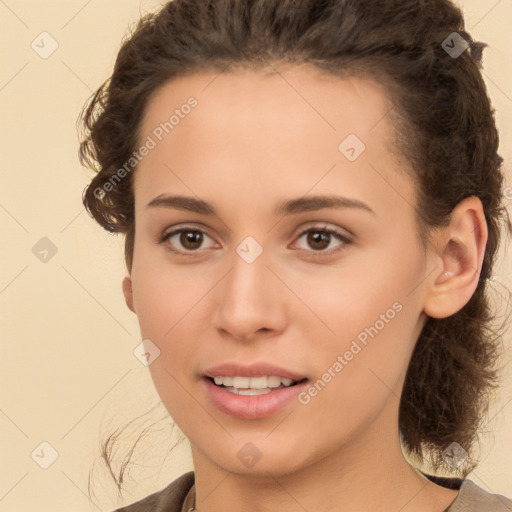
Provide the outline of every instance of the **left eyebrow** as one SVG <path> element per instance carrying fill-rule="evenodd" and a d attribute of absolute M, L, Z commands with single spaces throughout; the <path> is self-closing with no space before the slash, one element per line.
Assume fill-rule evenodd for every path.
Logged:
<path fill-rule="evenodd" d="M 277 216 L 281 216 L 299 213 L 309 211 L 314 211 L 329 208 L 355 208 L 376 215 L 374 211 L 366 204 L 360 200 L 338 196 L 324 196 L 318 195 L 288 200 L 278 204 L 272 213 Z M 211 203 L 193 197 L 176 195 L 172 196 L 161 194 L 149 202 L 145 208 L 161 207 L 166 208 L 183 210 L 210 216 L 218 216 L 216 209 Z"/>
<path fill-rule="evenodd" d="M 274 212 L 275 215 L 286 215 L 329 208 L 354 208 L 363 210 L 376 215 L 374 211 L 366 204 L 360 200 L 338 196 L 331 195 L 329 196 L 324 196 L 316 195 L 318 196 L 301 197 L 301 198 L 289 200 L 282 203 L 278 204 Z"/>

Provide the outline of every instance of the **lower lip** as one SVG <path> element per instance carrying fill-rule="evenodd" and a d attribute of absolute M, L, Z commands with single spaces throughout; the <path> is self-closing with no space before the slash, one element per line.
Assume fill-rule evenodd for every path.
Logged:
<path fill-rule="evenodd" d="M 299 393 L 305 389 L 308 384 L 307 380 L 292 386 L 280 388 L 276 388 L 272 391 L 268 393 L 259 395 L 238 395 L 225 390 L 222 387 L 216 386 L 208 377 L 203 377 L 210 398 L 213 403 L 220 411 L 231 416 L 244 419 L 255 419 L 264 418 L 276 413 L 295 398 Z"/>

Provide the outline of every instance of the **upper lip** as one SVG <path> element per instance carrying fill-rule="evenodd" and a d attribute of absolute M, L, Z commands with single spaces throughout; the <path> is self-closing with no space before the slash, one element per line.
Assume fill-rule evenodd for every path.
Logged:
<path fill-rule="evenodd" d="M 205 375 L 212 378 L 219 376 L 238 376 L 251 377 L 272 376 L 276 376 L 284 378 L 288 378 L 297 381 L 303 380 L 307 377 L 291 371 L 277 366 L 270 363 L 262 362 L 249 364 L 245 364 L 234 362 L 227 362 L 216 366 L 211 367 L 205 371 Z"/>

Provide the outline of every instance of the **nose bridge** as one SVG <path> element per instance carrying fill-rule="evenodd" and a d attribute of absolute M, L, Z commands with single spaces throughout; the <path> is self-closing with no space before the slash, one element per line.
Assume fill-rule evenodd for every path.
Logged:
<path fill-rule="evenodd" d="M 259 309 L 271 300 L 271 292 L 269 288 L 271 285 L 268 278 L 270 273 L 267 267 L 268 263 L 267 254 L 262 252 L 258 255 L 252 247 L 246 252 L 242 251 L 248 248 L 240 243 L 232 259 L 232 269 L 227 277 L 225 285 L 223 302 L 231 307 L 244 305 L 254 310 Z"/>
<path fill-rule="evenodd" d="M 229 332 L 235 337 L 240 338 L 247 337 L 259 330 L 264 328 L 272 330 L 279 329 L 284 318 L 284 313 L 279 298 L 278 281 L 267 267 L 270 263 L 268 255 L 258 243 L 253 240 L 246 240 L 237 247 L 232 259 L 231 269 L 223 280 L 218 292 L 218 299 L 214 316 L 215 327 Z"/>

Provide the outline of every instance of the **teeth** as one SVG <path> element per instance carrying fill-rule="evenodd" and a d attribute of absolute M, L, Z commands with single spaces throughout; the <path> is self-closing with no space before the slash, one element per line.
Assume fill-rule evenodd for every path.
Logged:
<path fill-rule="evenodd" d="M 294 383 L 293 379 L 285 378 L 281 378 L 277 376 L 246 377 L 238 376 L 232 377 L 228 376 L 216 376 L 214 379 L 215 384 L 220 386 L 221 385 L 228 387 L 232 387 L 237 389 L 262 390 L 269 388 L 278 388 L 281 384 L 287 387 Z M 242 394 L 250 394 L 245 392 Z"/>

